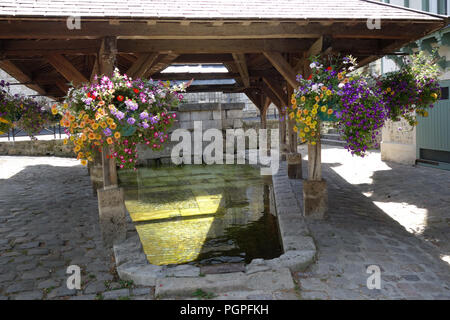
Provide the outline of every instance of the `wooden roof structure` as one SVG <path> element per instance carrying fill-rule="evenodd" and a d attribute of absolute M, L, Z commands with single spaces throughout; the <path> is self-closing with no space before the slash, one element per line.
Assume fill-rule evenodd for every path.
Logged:
<path fill-rule="evenodd" d="M 245 92 L 261 111 L 272 102 L 279 108 L 288 103 L 289 90 L 296 86 L 295 75 L 308 73 L 308 57 L 313 54 L 328 53 L 353 54 L 364 65 L 447 25 L 446 17 L 426 13 L 369 0 L 334 1 L 330 0 L 189 0 L 136 0 L 130 1 L 108 0 L 102 1 L 80 0 L 75 2 L 67 0 L 3 0 L 0 4 L 0 67 L 23 84 L 43 95 L 59 99 L 67 92 L 69 81 L 76 85 L 90 80 L 99 70 L 100 51 L 105 38 L 114 39 L 114 65 L 132 77 L 151 77 L 155 79 L 181 80 L 236 79 L 234 85 L 191 86 L 190 91 Z M 210 74 L 169 74 L 160 72 L 171 64 L 197 64 L 202 63 L 221 63 L 228 69 L 230 73 Z M 367 19 L 380 19 L 381 29 L 369 28 Z"/>

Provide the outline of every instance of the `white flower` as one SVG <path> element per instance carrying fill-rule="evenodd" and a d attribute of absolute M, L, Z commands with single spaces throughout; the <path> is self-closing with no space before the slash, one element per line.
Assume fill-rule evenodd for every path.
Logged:
<path fill-rule="evenodd" d="M 355 68 L 356 67 L 353 66 L 349 67 L 349 71 L 353 71 Z"/>
<path fill-rule="evenodd" d="M 338 86 L 339 88 L 343 88 L 344 87 L 344 83 L 340 83 Z"/>
<path fill-rule="evenodd" d="M 313 84 L 315 85 L 312 85 L 311 89 L 314 91 L 317 91 L 319 87 L 317 84 Z"/>
<path fill-rule="evenodd" d="M 315 62 L 313 62 L 308 66 L 312 69 L 317 67 L 315 66 L 317 66 Z"/>

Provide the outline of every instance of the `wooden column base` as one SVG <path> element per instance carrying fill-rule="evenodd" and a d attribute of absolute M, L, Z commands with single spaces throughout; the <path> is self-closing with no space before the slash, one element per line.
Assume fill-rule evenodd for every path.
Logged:
<path fill-rule="evenodd" d="M 99 189 L 97 195 L 98 193 L 99 218 L 101 231 L 103 242 L 106 247 L 111 248 L 115 243 L 119 243 L 125 240 L 127 227 L 126 218 L 126 210 L 124 202 L 124 192 L 122 188 L 114 187 L 106 189 Z"/>
<path fill-rule="evenodd" d="M 328 209 L 328 198 L 327 185 L 325 180 L 320 181 L 305 180 L 303 183 L 303 213 L 306 218 L 318 219 L 322 219 L 326 218 L 326 214 Z"/>
<path fill-rule="evenodd" d="M 302 155 L 299 153 L 291 153 L 287 155 L 287 159 L 288 175 L 289 179 L 301 179 L 303 178 L 302 171 Z"/>

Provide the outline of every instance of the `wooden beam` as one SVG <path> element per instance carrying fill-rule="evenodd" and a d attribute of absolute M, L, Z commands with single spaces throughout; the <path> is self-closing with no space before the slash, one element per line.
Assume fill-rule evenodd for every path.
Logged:
<path fill-rule="evenodd" d="M 46 56 L 48 61 L 66 80 L 72 83 L 76 86 L 89 82 L 87 78 L 73 66 L 71 62 L 61 55 L 56 54 Z"/>
<path fill-rule="evenodd" d="M 284 91 L 279 82 L 274 81 L 272 78 L 264 77 L 263 76 L 263 81 L 271 90 L 276 96 L 278 99 L 278 100 L 280 103 L 279 107 L 281 108 L 285 104 L 282 102 L 286 101 L 287 97 L 286 93 Z M 275 105 L 275 103 L 272 99 L 272 101 Z"/>
<path fill-rule="evenodd" d="M 171 63 L 179 57 L 179 55 L 178 54 L 168 53 L 170 54 L 163 55 L 158 58 L 153 64 L 149 70 L 145 73 L 144 77 L 148 78 L 152 76 L 154 74 L 163 70 L 168 67 Z"/>
<path fill-rule="evenodd" d="M 144 52 L 152 52 L 175 53 L 181 54 L 184 53 L 216 53 L 220 54 L 229 53 L 259 53 L 264 51 L 285 52 L 299 52 L 307 50 L 312 43 L 312 39 L 270 39 L 230 40 L 198 40 L 194 41 L 190 40 L 132 40 L 122 39 L 118 41 L 118 48 L 119 52 L 137 53 Z"/>
<path fill-rule="evenodd" d="M 192 79 L 197 80 L 205 80 L 228 79 L 232 79 L 239 78 L 241 74 L 235 73 L 157 73 L 152 76 L 153 79 L 164 80 L 188 80 Z"/>
<path fill-rule="evenodd" d="M 149 70 L 157 58 L 158 57 L 158 53 L 149 53 L 147 54 L 143 54 L 139 56 L 137 60 L 133 63 L 126 73 L 129 76 L 133 78 L 142 78 Z"/>
<path fill-rule="evenodd" d="M 306 56 L 309 57 L 317 55 L 321 53 L 322 52 L 323 44 L 323 36 L 322 36 L 318 38 L 308 50 Z"/>
<path fill-rule="evenodd" d="M 186 90 L 188 92 L 229 92 L 229 93 L 233 92 L 235 93 L 242 92 L 246 88 L 241 87 L 238 85 L 233 84 L 231 85 L 193 85 L 189 86 Z"/>
<path fill-rule="evenodd" d="M 25 83 L 33 83 L 31 84 L 27 84 L 26 86 L 31 89 L 35 91 L 41 95 L 46 95 L 46 90 L 34 83 L 30 76 L 27 74 L 15 64 L 12 62 L 8 60 L 0 60 L 0 68 L 17 80 L 18 82 Z"/>
<path fill-rule="evenodd" d="M 265 94 L 272 102 L 272 103 L 280 109 L 284 106 L 284 103 L 283 103 L 266 83 L 263 83 L 262 85 L 262 89 Z"/>
<path fill-rule="evenodd" d="M 246 61 L 245 54 L 241 54 L 233 53 L 232 55 L 240 75 L 243 83 L 245 87 L 249 87 L 250 85 L 250 81 L 248 69 Z"/>
<path fill-rule="evenodd" d="M 220 63 L 233 62 L 234 60 L 231 54 L 183 54 L 173 61 L 174 65 L 175 63 L 184 64 L 197 64 Z"/>
<path fill-rule="evenodd" d="M 329 34 L 334 37 L 349 38 L 382 38 L 399 39 L 417 36 L 419 38 L 426 34 L 428 30 L 437 29 L 445 26 L 444 20 L 419 23 L 412 21 L 415 27 L 411 28 L 411 21 L 403 21 L 410 24 L 404 25 L 396 21 L 383 21 L 383 29 L 375 29 L 371 30 L 366 27 L 367 19 L 361 19 L 353 26 L 349 24 L 349 20 L 335 21 L 326 25 L 306 20 L 287 22 L 274 21 L 270 23 L 263 21 L 254 22 L 246 21 L 239 23 L 227 23 L 223 24 L 219 21 L 211 23 L 211 20 L 192 22 L 187 25 L 182 25 L 177 21 L 166 21 L 162 24 L 155 21 L 127 21 L 126 23 L 112 24 L 107 21 L 89 21 L 86 17 L 80 30 L 69 30 L 66 26 L 66 20 L 54 21 L 46 21 L 26 20 L 16 21 L 12 19 L 0 21 L 0 38 L 7 39 L 86 39 L 107 36 L 115 36 L 125 38 L 158 40 L 163 39 L 175 40 L 184 39 L 258 39 L 317 38 L 324 34 Z"/>
<path fill-rule="evenodd" d="M 280 73 L 292 87 L 296 88 L 298 85 L 295 73 L 290 65 L 283 57 L 280 53 L 276 52 L 263 52 L 266 57 L 272 64 Z"/>

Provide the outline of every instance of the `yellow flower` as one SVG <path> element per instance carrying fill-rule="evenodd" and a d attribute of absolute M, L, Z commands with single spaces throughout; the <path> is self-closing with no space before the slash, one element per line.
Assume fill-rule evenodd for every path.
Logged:
<path fill-rule="evenodd" d="M 318 104 L 314 104 L 313 107 L 314 109 L 318 109 L 319 107 L 319 105 Z"/>
<path fill-rule="evenodd" d="M 1 117 L 0 118 L 0 122 L 7 124 L 11 123 L 10 122 L 10 121 Z"/>
<path fill-rule="evenodd" d="M 66 137 L 63 141 L 64 145 L 67 145 L 68 141 L 68 140 Z"/>
<path fill-rule="evenodd" d="M 297 101 L 296 101 L 295 97 L 292 97 L 291 102 L 292 105 L 296 105 Z"/>
<path fill-rule="evenodd" d="M 327 90 L 326 93 L 327 96 L 329 96 L 333 93 L 329 90 Z"/>
<path fill-rule="evenodd" d="M 309 115 L 306 119 L 307 122 L 310 122 L 312 119 Z"/>
<path fill-rule="evenodd" d="M 292 120 L 294 118 L 295 114 L 292 112 L 290 113 L 289 114 L 289 118 Z"/>
<path fill-rule="evenodd" d="M 437 99 L 438 95 L 436 93 L 432 93 L 431 96 L 432 98 Z"/>
<path fill-rule="evenodd" d="M 120 132 L 115 132 L 114 135 L 115 138 L 118 139 L 122 136 L 121 135 Z"/>
<path fill-rule="evenodd" d="M 303 112 L 306 116 L 308 114 L 308 110 L 306 109 L 304 109 Z"/>
<path fill-rule="evenodd" d="M 98 123 L 94 123 L 91 125 L 94 130 L 97 130 L 99 126 L 99 124 Z"/>
<path fill-rule="evenodd" d="M 315 96 L 316 103 L 317 102 L 321 101 L 320 100 L 319 96 Z"/>
<path fill-rule="evenodd" d="M 314 141 L 310 143 L 313 145 L 316 145 L 316 142 Z"/>
<path fill-rule="evenodd" d="M 59 114 L 58 113 L 58 111 L 55 106 L 53 107 L 52 107 L 51 111 L 53 115 Z"/>
<path fill-rule="evenodd" d="M 74 136 L 70 136 L 70 141 L 74 141 Z"/>
<path fill-rule="evenodd" d="M 300 132 L 300 137 L 305 137 L 305 133 L 304 132 Z"/>
<path fill-rule="evenodd" d="M 107 138 L 107 143 L 110 144 L 114 143 L 113 142 L 112 138 L 110 137 Z"/>
<path fill-rule="evenodd" d="M 102 121 L 98 124 L 104 129 L 107 127 L 107 126 L 106 122 Z"/>
<path fill-rule="evenodd" d="M 111 118 L 107 118 L 107 121 L 108 125 L 112 125 L 114 122 L 115 121 Z"/>
<path fill-rule="evenodd" d="M 333 109 L 328 109 L 327 113 L 330 115 L 333 113 Z"/>
<path fill-rule="evenodd" d="M 75 152 L 79 152 L 81 148 L 78 144 L 74 149 Z"/>
<path fill-rule="evenodd" d="M 321 112 L 326 112 L 327 110 L 326 106 L 322 106 L 321 108 Z"/>
<path fill-rule="evenodd" d="M 89 140 L 94 140 L 96 138 L 95 134 L 91 132 L 91 134 L 90 132 L 88 136 Z"/>
<path fill-rule="evenodd" d="M 310 112 L 314 115 L 317 114 L 317 109 L 314 109 Z"/>
<path fill-rule="evenodd" d="M 423 114 L 424 117 L 428 117 L 428 112 L 426 111 L 424 111 Z"/>
<path fill-rule="evenodd" d="M 82 165 L 85 166 L 87 165 L 87 161 L 84 159 L 82 159 L 81 162 Z"/>
<path fill-rule="evenodd" d="M 66 103 L 64 103 L 63 106 L 64 109 L 67 109 L 68 108 L 68 104 Z"/>
<path fill-rule="evenodd" d="M 110 126 L 111 129 L 114 130 L 116 129 L 117 125 L 114 123 L 113 122 Z"/>
<path fill-rule="evenodd" d="M 307 101 L 306 100 L 305 96 L 302 96 L 300 100 L 303 102 Z"/>
<path fill-rule="evenodd" d="M 87 140 L 87 136 L 83 134 L 82 136 L 81 134 L 81 139 L 82 141 L 86 141 Z"/>
<path fill-rule="evenodd" d="M 387 92 L 391 92 L 391 88 L 389 86 L 386 90 Z"/>
<path fill-rule="evenodd" d="M 307 133 L 311 130 L 310 129 L 309 127 L 305 127 L 304 131 Z"/>
<path fill-rule="evenodd" d="M 295 125 L 293 129 L 294 132 L 298 132 L 298 129 Z"/>
<path fill-rule="evenodd" d="M 101 139 L 101 135 L 100 134 L 96 134 L 96 139 L 99 140 Z"/>

